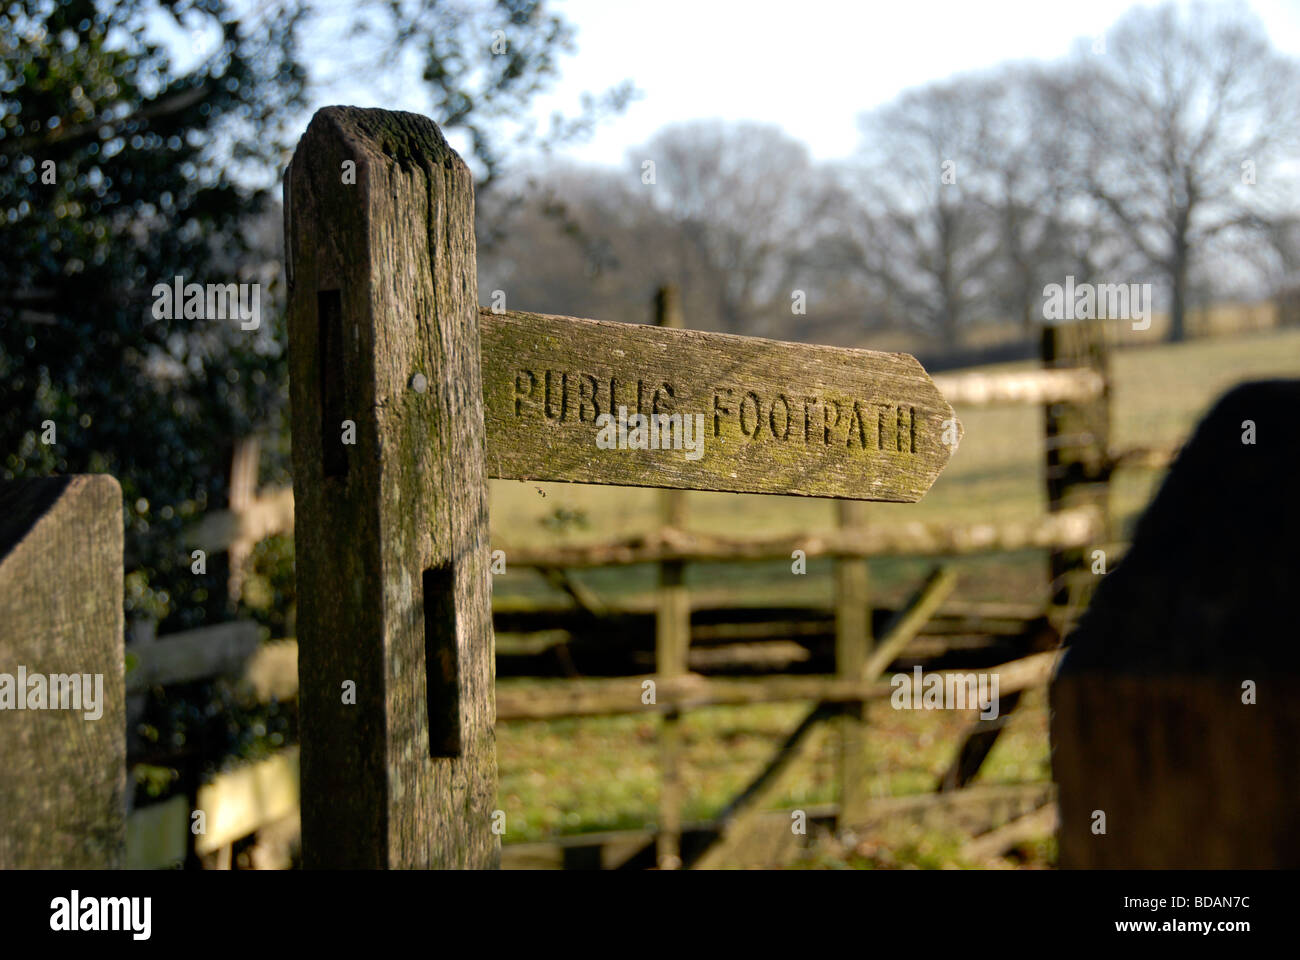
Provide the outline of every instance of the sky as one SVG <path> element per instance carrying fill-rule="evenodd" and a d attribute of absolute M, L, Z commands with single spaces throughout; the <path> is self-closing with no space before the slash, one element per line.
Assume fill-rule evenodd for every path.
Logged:
<path fill-rule="evenodd" d="M 807 145 L 816 160 L 847 158 L 858 145 L 857 117 L 865 110 L 887 103 L 906 88 L 1009 60 L 1051 60 L 1067 54 L 1078 37 L 1095 38 L 1135 3 L 1128 0 L 759 0 L 551 0 L 576 28 L 577 53 L 564 59 L 554 92 L 536 101 L 535 116 L 545 118 L 554 110 L 573 114 L 583 92 L 602 92 L 627 78 L 643 92 L 624 114 L 603 123 L 589 140 L 557 151 L 562 157 L 593 164 L 620 165 L 630 150 L 670 123 L 711 118 L 775 123 Z M 327 85 L 315 105 L 338 102 L 421 110 L 417 83 L 388 84 L 385 91 L 354 74 Z M 1245 3 L 1264 23 L 1276 47 L 1300 58 L 1300 0 L 1255 0 Z"/>
<path fill-rule="evenodd" d="M 1068 54 L 1078 39 L 1094 41 L 1130 7 L 1156 5 L 1158 0 L 861 0 L 547 0 L 575 27 L 577 51 L 560 61 L 560 75 L 551 91 L 535 100 L 533 117 L 543 129 L 552 112 L 575 115 L 583 92 L 597 94 L 629 79 L 642 94 L 622 114 L 603 122 L 589 139 L 561 147 L 557 156 L 583 163 L 613 166 L 625 164 L 628 152 L 669 124 L 699 119 L 770 122 L 806 144 L 815 160 L 847 159 L 859 145 L 858 116 L 914 86 L 1013 60 L 1053 60 Z M 405 63 L 375 62 L 364 37 L 349 36 L 353 0 L 319 0 L 305 39 L 305 61 L 313 66 L 314 91 L 300 124 L 304 128 L 317 107 L 339 103 L 429 113 L 414 54 Z M 1300 0 L 1242 0 L 1261 20 L 1278 50 L 1300 58 Z M 220 38 L 214 26 L 207 37 L 189 37 L 161 14 L 153 23 L 159 35 L 172 42 L 179 69 L 205 56 Z M 467 145 L 451 135 L 452 145 L 464 153 Z"/>

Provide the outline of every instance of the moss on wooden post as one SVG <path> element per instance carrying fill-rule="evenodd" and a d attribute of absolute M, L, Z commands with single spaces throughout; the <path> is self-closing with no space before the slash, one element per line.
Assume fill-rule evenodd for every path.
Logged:
<path fill-rule="evenodd" d="M 491 829 L 496 790 L 493 657 L 472 187 L 469 171 L 430 120 L 408 113 L 333 107 L 318 111 L 297 149 L 285 183 L 288 265 L 291 286 L 290 337 L 299 637 L 304 865 L 308 867 L 490 867 L 499 862 L 499 839 Z"/>
<path fill-rule="evenodd" d="M 0 481 L 0 676 L 0 829 L 0 869 L 121 868 L 125 855 L 126 726 L 124 680 L 123 549 L 122 494 L 115 478 L 96 475 Z"/>

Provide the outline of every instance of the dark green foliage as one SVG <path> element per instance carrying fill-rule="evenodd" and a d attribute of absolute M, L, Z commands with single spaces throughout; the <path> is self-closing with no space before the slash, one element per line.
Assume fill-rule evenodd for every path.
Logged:
<path fill-rule="evenodd" d="M 471 144 L 469 152 L 479 191 L 494 181 L 501 172 L 507 156 L 520 144 L 547 146 L 584 135 L 604 116 L 621 111 L 635 94 L 627 81 L 599 95 L 583 95 L 580 113 L 574 117 L 552 116 L 548 130 L 517 129 L 518 142 L 511 144 L 506 131 L 526 115 L 533 99 L 552 85 L 562 55 L 575 51 L 573 27 L 562 16 L 549 12 L 543 0 L 498 0 L 486 3 L 467 0 L 388 0 L 375 6 L 387 15 L 393 54 L 414 48 L 423 62 L 423 76 L 431 98 L 427 112 L 445 133 L 465 132 Z M 356 27 L 365 26 L 367 7 L 361 6 Z"/>
<path fill-rule="evenodd" d="M 148 39 L 144 30 L 151 7 L 134 0 L 112 6 L 69 0 L 13 3 L 0 12 L 0 215 L 5 255 L 0 262 L 0 453 L 4 477 L 106 471 L 120 479 L 127 508 L 127 559 L 148 560 L 128 591 L 128 603 L 160 616 L 174 611 L 178 627 L 216 618 L 220 593 L 189 573 L 189 556 L 178 549 L 175 535 L 187 518 L 224 494 L 231 444 L 280 409 L 284 383 L 275 252 L 253 230 L 265 210 L 280 151 L 289 140 L 280 123 L 301 100 L 303 71 L 292 55 L 299 10 L 273 7 L 255 30 L 240 22 L 222 0 L 162 5 L 211 55 L 194 69 L 179 72 L 168 49 Z M 153 317 L 153 286 L 179 276 L 198 283 L 262 282 L 262 329 L 243 332 L 236 321 Z M 50 447 L 40 443 L 40 423 L 54 420 L 58 441 Z"/>

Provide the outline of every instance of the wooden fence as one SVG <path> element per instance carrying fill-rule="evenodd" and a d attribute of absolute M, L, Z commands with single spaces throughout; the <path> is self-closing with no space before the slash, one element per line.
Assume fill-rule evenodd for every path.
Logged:
<path fill-rule="evenodd" d="M 602 715 L 651 709 L 664 715 L 662 800 L 653 858 L 661 868 L 721 866 L 742 846 L 814 729 L 832 720 L 841 736 L 839 823 L 846 826 L 873 814 L 862 789 L 863 705 L 891 692 L 881 676 L 942 605 L 955 583 L 952 571 L 940 565 L 874 638 L 866 558 L 891 554 L 947 555 L 1039 547 L 1052 553 L 1052 601 L 1046 612 L 1064 625 L 1088 598 L 1087 548 L 1108 536 L 1106 482 L 1123 459 L 1109 449 L 1109 382 L 1104 339 L 1087 325 L 1045 329 L 1041 373 L 940 378 L 940 387 L 965 404 L 1028 403 L 1044 405 L 1049 516 L 1026 525 L 905 526 L 893 532 L 866 527 L 857 503 L 842 504 L 837 531 L 798 539 L 726 540 L 687 533 L 680 494 L 665 493 L 660 533 L 640 540 L 509 554 L 511 564 L 555 572 L 583 565 L 659 563 L 655 673 L 648 678 L 574 682 L 562 691 L 521 701 L 494 692 L 481 379 L 473 275 L 472 191 L 467 172 L 430 123 L 405 115 L 330 109 L 313 121 L 286 179 L 292 350 L 296 503 L 283 489 L 256 495 L 246 454 L 234 511 L 209 518 L 195 536 L 244 556 L 254 541 L 297 520 L 301 647 L 297 675 L 302 736 L 300 773 L 291 752 L 234 773 L 197 802 L 209 821 L 201 852 L 215 854 L 247 831 L 291 817 L 300 775 L 305 866 L 492 866 L 500 861 L 499 841 L 490 829 L 496 792 L 493 726 L 496 719 Z M 685 563 L 787 557 L 795 550 L 836 558 L 835 673 L 826 676 L 705 679 L 689 674 L 690 604 L 681 573 Z M 684 855 L 677 726 L 682 711 L 703 706 L 799 700 L 815 704 L 763 770 L 722 812 L 704 846 Z M 212 638 L 181 638 L 144 657 L 130 688 L 109 691 L 114 706 L 146 685 L 225 671 L 251 653 L 235 628 L 225 649 Z M 1006 715 L 1021 691 L 1047 683 L 1056 654 L 1022 654 L 996 669 Z M 101 784 L 98 813 L 104 848 L 127 849 L 119 807 L 124 751 L 107 736 L 102 756 L 116 761 L 116 794 Z M 1002 727 L 974 726 L 939 790 L 966 785 Z M 672 290 L 657 301 L 664 337 L 640 338 L 646 363 L 675 344 L 708 345 L 682 330 Z M 947 459 L 932 447 L 916 462 L 917 474 L 891 473 L 892 499 L 916 499 Z M 917 452 L 917 406 L 899 405 L 889 441 L 900 454 Z M 607 337 L 609 325 L 517 314 L 519 322 Z M 105 569 L 86 590 L 98 597 L 121 571 L 120 541 L 104 545 Z M 179 803 L 134 817 L 136 836 L 176 819 Z M 94 649 L 121 660 L 120 608 Z M 357 430 L 354 411 L 364 411 L 362 450 L 340 446 L 338 428 Z M 366 174 L 340 194 L 338 165 L 354 158 Z M 839 489 L 846 481 L 830 476 L 798 479 L 811 492 Z M 30 861 L 36 854 L 7 834 L 3 858 Z M 738 489 L 734 474 L 704 480 L 704 489 Z M 12 607 L 22 583 L 0 590 L 0 612 Z M 772 348 L 732 340 L 757 363 Z M 189 644 L 210 662 L 197 668 L 180 650 Z M 58 536 L 42 555 L 58 561 Z M 654 681 L 654 698 L 643 700 L 644 680 Z M 883 451 L 886 419 L 874 441 Z M 584 475 L 570 463 L 565 478 Z"/>
<path fill-rule="evenodd" d="M 502 721 L 656 712 L 662 715 L 661 756 L 663 783 L 656 836 L 656 863 L 665 869 L 680 865 L 680 764 L 677 728 L 682 711 L 708 706 L 811 701 L 824 705 L 743 796 L 747 800 L 721 820 L 750 824 L 818 723 L 833 716 L 842 740 L 840 808 L 851 821 L 869 805 L 857 785 L 865 774 L 858 766 L 865 728 L 860 705 L 888 694 L 890 686 L 862 673 L 872 650 L 900 651 L 917 636 L 951 589 L 951 576 L 939 575 L 895 616 L 899 626 L 888 643 L 873 645 L 866 559 L 889 556 L 958 556 L 1035 548 L 1051 551 L 1059 616 L 1070 616 L 1086 602 L 1088 577 L 1072 588 L 1066 581 L 1086 568 L 1086 551 L 1108 539 L 1105 485 L 1114 469 L 1131 465 L 1150 467 L 1169 461 L 1168 452 L 1109 450 L 1106 429 L 1110 391 L 1104 352 L 1093 353 L 1095 342 L 1080 334 L 1062 345 L 1059 333 L 1050 329 L 1044 336 L 1044 370 L 998 374 L 956 374 L 935 378 L 943 391 L 967 407 L 1015 404 L 1043 405 L 1050 513 L 1022 522 L 953 524 L 913 523 L 889 527 L 864 526 L 858 503 L 841 501 L 838 528 L 800 535 L 764 538 L 731 538 L 688 531 L 683 494 L 664 490 L 661 529 L 648 535 L 599 543 L 506 550 L 511 567 L 536 569 L 567 592 L 587 617 L 610 613 L 564 573 L 571 569 L 652 563 L 660 566 L 655 635 L 655 673 L 618 679 L 572 681 L 559 690 L 521 695 L 498 690 L 495 716 Z M 692 604 L 682 576 L 685 564 L 789 559 L 796 550 L 813 557 L 835 557 L 835 599 L 832 624 L 836 639 L 836 673 L 824 676 L 773 676 L 749 679 L 708 679 L 689 672 Z M 144 668 L 127 681 L 130 693 L 150 682 L 178 682 L 192 676 L 239 672 L 257 644 L 246 629 L 217 628 L 211 633 L 177 637 L 159 646 Z M 243 508 L 211 513 L 190 533 L 191 544 L 215 551 L 293 529 L 293 498 L 290 490 L 246 491 Z M 1031 654 L 996 667 L 1009 710 L 1020 690 L 1045 685 L 1054 661 L 1051 655 Z M 966 737 L 941 785 L 948 790 L 968 785 L 999 732 L 981 732 L 977 725 Z M 279 643 L 277 679 L 255 681 L 276 684 L 281 698 L 297 694 L 296 644 Z M 682 325 L 674 291 L 666 287 L 656 298 L 656 322 L 669 327 Z M 249 833 L 279 817 L 274 811 L 240 821 Z M 643 704 L 640 692 L 648 679 L 656 683 L 656 703 Z M 251 661 L 245 672 L 250 681 L 269 672 Z M 695 825 L 691 829 L 722 835 L 719 825 Z M 226 792 L 216 786 L 206 794 L 212 804 Z M 297 792 L 296 775 L 278 793 Z M 1016 613 L 1027 624 L 1037 613 Z M 716 853 L 703 864 L 723 862 Z"/>
<path fill-rule="evenodd" d="M 1153 467 L 1169 461 L 1168 452 L 1112 450 L 1109 446 L 1109 371 L 1098 327 L 1044 331 L 1042 371 L 956 374 L 935 378 L 942 391 L 966 407 L 1017 404 L 1042 405 L 1049 513 L 1021 522 L 953 524 L 913 523 L 888 527 L 865 526 L 859 503 L 841 501 L 838 528 L 800 535 L 764 538 L 729 538 L 689 531 L 681 492 L 663 491 L 662 528 L 648 535 L 592 544 L 505 549 L 512 568 L 534 568 L 568 593 L 587 618 L 609 613 L 564 572 L 571 569 L 652 563 L 660 566 L 655 635 L 655 673 L 611 680 L 574 680 L 561 689 L 522 696 L 499 690 L 495 708 L 498 721 L 660 712 L 662 786 L 655 861 L 664 869 L 680 865 L 681 797 L 678 725 L 682 711 L 707 706 L 814 700 L 820 705 L 721 821 L 749 825 L 821 720 L 833 719 L 841 736 L 841 807 L 849 821 L 868 804 L 861 790 L 862 705 L 890 691 L 876 676 L 923 629 L 951 589 L 952 577 L 937 573 L 895 617 L 894 629 L 876 645 L 870 635 L 871 611 L 866 560 L 886 556 L 958 556 L 1035 548 L 1050 551 L 1054 603 L 1048 610 L 1017 614 L 1027 626 L 1038 613 L 1052 613 L 1062 631 L 1088 598 L 1088 551 L 1109 539 L 1106 485 L 1113 470 L 1132 465 Z M 794 552 L 835 559 L 836 673 L 823 676 L 775 676 L 747 679 L 708 679 L 689 673 L 692 603 L 682 575 L 686 564 L 788 559 Z M 288 489 L 246 492 L 242 509 L 211 513 L 192 531 L 192 544 L 214 551 L 293 529 L 293 497 Z M 965 737 L 939 787 L 950 791 L 970 784 L 1001 730 L 976 726 Z M 998 666 L 1005 711 L 1013 710 L 1020 690 L 1046 684 L 1053 659 L 1024 650 L 1025 657 Z M 664 288 L 656 298 L 656 322 L 669 328 L 682 326 L 674 289 Z M 656 683 L 656 702 L 645 705 L 639 693 L 648 679 Z M 883 663 L 872 656 L 875 673 L 866 669 L 869 655 L 891 653 Z M 297 693 L 296 673 L 281 693 Z M 716 851 L 701 864 L 724 862 Z M 732 840 L 744 831 L 731 827 Z"/>

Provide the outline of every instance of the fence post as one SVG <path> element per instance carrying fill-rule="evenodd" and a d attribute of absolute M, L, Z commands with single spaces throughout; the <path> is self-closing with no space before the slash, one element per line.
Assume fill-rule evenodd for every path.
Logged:
<path fill-rule="evenodd" d="M 872 646 L 868 567 L 866 559 L 839 557 L 835 559 L 835 624 L 836 636 L 835 659 L 837 676 L 859 681 Z M 835 720 L 840 733 L 840 824 L 851 824 L 864 805 L 866 706 L 862 701 L 844 704 L 843 714 Z M 866 509 L 861 501 L 837 500 L 837 521 L 842 530 L 856 529 L 865 525 Z"/>
<path fill-rule="evenodd" d="M 254 435 L 236 440 L 231 460 L 230 481 L 228 501 L 230 511 L 237 514 L 248 510 L 256 499 L 261 445 L 260 437 Z M 256 543 L 242 535 L 227 547 L 228 567 L 228 604 L 233 609 L 237 608 L 247 573 L 246 569 Z"/>
<path fill-rule="evenodd" d="M 1100 375 L 1105 386 L 1100 394 L 1091 400 L 1050 404 L 1045 407 L 1046 494 L 1050 513 L 1086 506 L 1095 506 L 1102 516 L 1102 534 L 1098 545 L 1109 543 L 1108 485 L 1110 473 L 1110 393 L 1109 360 L 1103 321 L 1079 321 L 1066 324 L 1045 325 L 1042 329 L 1042 358 L 1045 369 L 1090 368 Z M 1049 561 L 1051 621 L 1063 635 L 1077 612 L 1086 607 L 1094 583 L 1092 546 L 1052 550 Z"/>
<path fill-rule="evenodd" d="M 494 675 L 472 181 L 468 170 L 432 121 L 414 114 L 330 106 L 317 113 L 298 146 L 285 179 L 287 274 L 291 288 L 290 341 L 300 688 L 303 866 L 386 868 L 489 867 L 499 863 L 499 839 L 492 827 L 496 796 Z"/>
<path fill-rule="evenodd" d="M 685 564 L 674 561 L 660 563 L 658 601 L 656 620 L 656 672 L 661 681 L 687 672 L 690 638 L 690 597 L 684 582 Z M 661 791 L 656 849 L 657 866 L 662 869 L 674 869 L 682 866 L 680 849 L 682 790 L 680 763 L 681 737 L 679 712 L 673 709 L 662 718 L 660 733 L 661 755 Z M 655 308 L 657 326 L 679 329 L 684 326 L 677 287 L 665 286 L 657 292 Z M 681 529 L 685 523 L 686 507 L 685 492 L 680 490 L 662 490 L 660 496 L 661 521 L 664 526 Z"/>
<path fill-rule="evenodd" d="M 121 868 L 125 854 L 126 744 L 125 733 L 122 492 L 116 480 L 107 474 L 0 481 L 0 700 L 6 708 L 0 711 L 0 869 Z"/>

